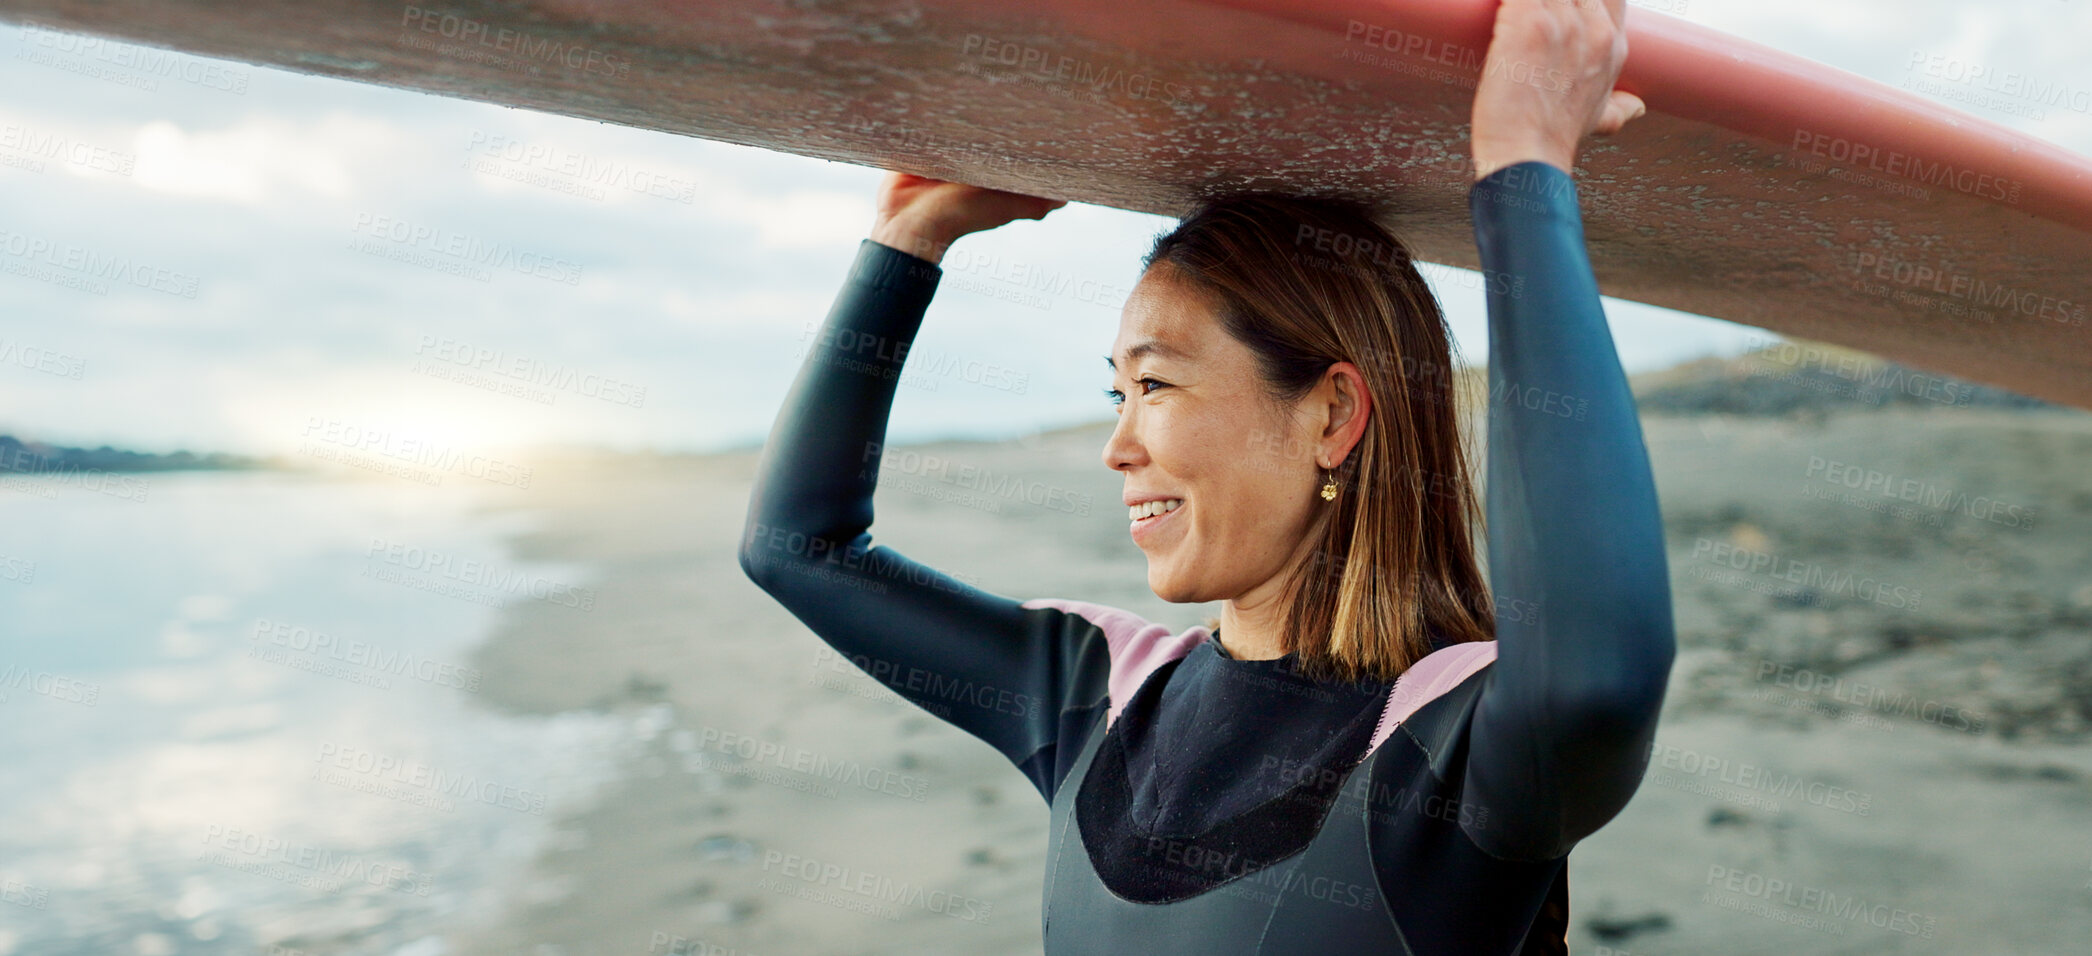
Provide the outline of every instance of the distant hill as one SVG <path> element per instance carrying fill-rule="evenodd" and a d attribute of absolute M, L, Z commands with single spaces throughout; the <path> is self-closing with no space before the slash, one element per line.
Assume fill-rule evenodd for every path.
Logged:
<path fill-rule="evenodd" d="M 35 473 L 74 471 L 91 469 L 106 472 L 135 472 L 189 470 L 227 470 L 265 467 L 269 464 L 260 459 L 214 452 L 200 455 L 186 451 L 163 454 L 144 453 L 103 446 L 93 449 L 58 446 L 40 442 L 25 442 L 10 435 L 0 435 L 0 473 Z"/>
<path fill-rule="evenodd" d="M 1982 407 L 2026 410 L 2067 408 L 2015 392 L 1902 365 L 1857 350 L 1803 340 L 1790 340 L 1733 357 L 1696 359 L 1669 368 L 1630 375 L 1630 385 L 1642 414 L 1719 414 L 1767 417 L 1819 417 L 1834 413 L 1892 408 Z M 1489 389 L 1487 366 L 1464 365 L 1455 370 L 1455 390 L 1468 412 L 1479 412 Z"/>
<path fill-rule="evenodd" d="M 2026 409 L 2063 407 L 2021 394 L 1890 362 L 1857 350 L 1794 339 L 1731 358 L 1707 358 L 1632 377 L 1631 384 L 1642 412 L 1697 414 L 1712 413 L 1757 416 L 1819 415 L 1856 409 L 1889 408 L 1980 407 Z"/>

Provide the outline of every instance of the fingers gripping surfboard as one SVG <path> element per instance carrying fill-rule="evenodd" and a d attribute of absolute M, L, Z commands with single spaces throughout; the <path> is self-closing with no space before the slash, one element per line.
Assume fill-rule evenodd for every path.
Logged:
<path fill-rule="evenodd" d="M 1209 191 L 1250 187 L 1367 198 L 1425 261 L 1476 267 L 1466 206 L 1468 110 L 1490 36 L 1496 0 L 815 0 L 370 2 L 366 0 L 0 0 L 0 19 L 208 55 L 1172 216 Z M 1645 9 L 1630 10 L 1630 54 L 1620 83 L 1651 108 L 1617 137 L 1590 141 L 1577 169 L 1593 266 L 1606 294 L 1845 345 L 2062 403 L 2092 408 L 2092 160 L 1901 90 Z M 1513 79 L 1547 88 L 1565 79 L 1512 63 Z"/>

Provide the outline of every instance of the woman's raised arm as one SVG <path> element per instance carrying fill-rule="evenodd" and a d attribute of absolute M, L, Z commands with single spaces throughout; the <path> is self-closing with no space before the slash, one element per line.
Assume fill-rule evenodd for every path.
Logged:
<path fill-rule="evenodd" d="M 1487 512 L 1491 585 L 1499 606 L 1531 609 L 1497 618 L 1497 663 L 1473 715 L 1464 799 L 1489 810 L 1487 827 L 1468 830 L 1479 847 L 1501 858 L 1555 859 L 1620 812 L 1641 782 L 1675 650 L 1668 570 L 1656 491 L 1631 392 L 1613 344 L 1585 246 L 1575 184 L 1568 171 L 1585 132 L 1611 132 L 1640 112 L 1638 99 L 1610 89 L 1625 55 L 1624 0 L 1504 0 L 1482 87 L 1477 92 L 1475 131 L 1478 180 L 1468 195 L 1482 268 L 1509 281 L 1489 283 Z M 1551 75 L 1567 81 L 1552 92 L 1510 79 Z M 1501 69 L 1520 60 L 1539 69 Z"/>
<path fill-rule="evenodd" d="M 945 183 L 891 174 L 881 190 L 880 215 L 791 388 L 764 447 L 738 555 L 746 574 L 843 656 L 900 695 L 990 744 L 1020 768 L 1049 800 L 1075 754 L 1059 754 L 1064 722 L 1080 722 L 1104 696 L 1110 660 L 1102 630 L 1080 614 L 1025 604 L 981 590 L 873 542 L 869 530 L 890 410 L 901 370 L 941 274 L 935 260 L 957 236 L 1028 214 L 1035 219 L 1059 204 Z"/>

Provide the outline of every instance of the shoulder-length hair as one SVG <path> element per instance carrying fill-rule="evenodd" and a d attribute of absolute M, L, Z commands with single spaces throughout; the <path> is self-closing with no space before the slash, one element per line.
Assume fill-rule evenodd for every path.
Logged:
<path fill-rule="evenodd" d="M 1447 642 L 1489 640 L 1495 635 L 1493 604 L 1476 556 L 1475 538 L 1484 521 L 1456 405 L 1451 336 L 1441 310 L 1405 245 L 1355 202 L 1243 192 L 1208 200 L 1157 241 L 1142 263 L 1144 271 L 1163 265 L 1212 297 L 1226 332 L 1253 351 L 1267 398 L 1285 408 L 1305 397 L 1334 362 L 1356 363 L 1372 401 L 1364 434 L 1334 471 L 1339 495 L 1318 508 L 1311 555 L 1289 574 L 1281 650 L 1293 653 L 1301 673 L 1323 679 L 1390 681 L 1433 649 L 1432 634 Z"/>

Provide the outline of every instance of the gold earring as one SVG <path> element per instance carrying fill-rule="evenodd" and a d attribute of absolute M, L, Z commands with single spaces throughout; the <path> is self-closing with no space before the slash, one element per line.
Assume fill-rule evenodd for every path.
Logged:
<path fill-rule="evenodd" d="M 1325 472 L 1325 483 L 1321 490 L 1321 496 L 1325 501 L 1332 500 L 1337 496 L 1339 485 L 1332 479 L 1334 477 Z"/>

